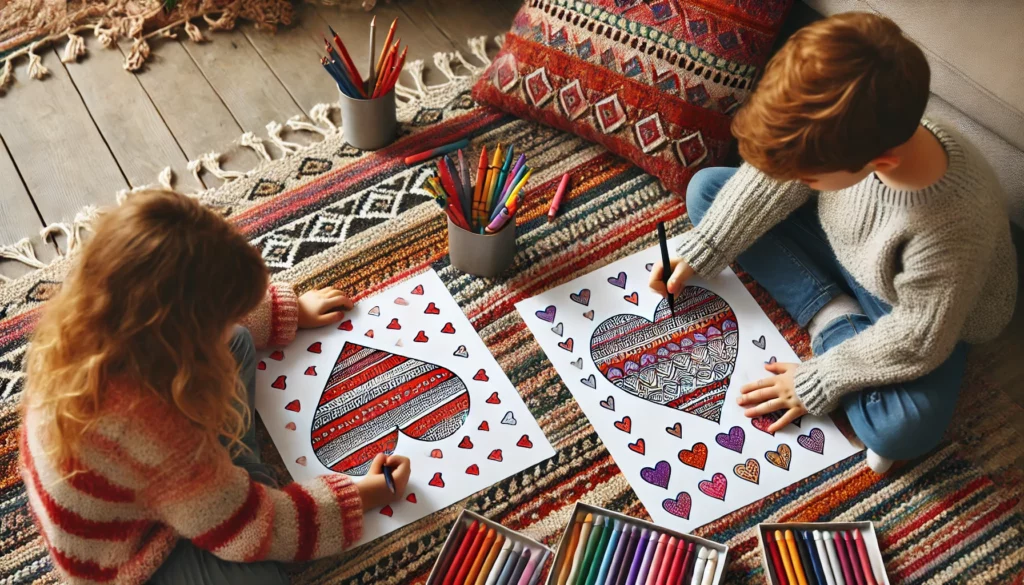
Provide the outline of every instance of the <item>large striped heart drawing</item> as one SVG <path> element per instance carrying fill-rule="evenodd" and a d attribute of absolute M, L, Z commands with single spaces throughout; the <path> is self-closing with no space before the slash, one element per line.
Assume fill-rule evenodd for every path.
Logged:
<path fill-rule="evenodd" d="M 315 412 L 311 426 L 311 443 L 317 458 L 327 468 L 350 475 L 365 475 L 374 456 L 378 453 L 394 453 L 400 434 L 424 441 L 437 441 L 451 436 L 463 425 L 469 412 L 470 400 L 467 386 L 456 374 L 444 367 L 346 341 L 329 376 Z"/>
<path fill-rule="evenodd" d="M 675 301 L 676 316 L 672 315 L 667 299 L 662 300 L 655 309 L 653 321 L 634 314 L 617 314 L 602 322 L 594 331 L 590 344 L 593 361 L 605 378 L 621 389 L 644 400 L 688 413 L 718 423 L 737 356 L 739 335 L 735 312 L 718 294 L 700 287 L 687 286 Z"/>

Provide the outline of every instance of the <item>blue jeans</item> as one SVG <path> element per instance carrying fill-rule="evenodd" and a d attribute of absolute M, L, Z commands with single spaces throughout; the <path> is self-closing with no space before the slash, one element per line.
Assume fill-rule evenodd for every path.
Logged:
<path fill-rule="evenodd" d="M 190 540 L 180 539 L 169 556 L 149 581 L 149 585 L 227 585 L 243 583 L 247 585 L 286 585 L 291 581 L 280 563 L 267 561 L 250 563 L 234 562 L 221 559 L 209 551 L 196 547 Z M 254 344 L 250 332 L 243 327 L 237 325 L 229 345 L 239 367 L 239 377 L 246 389 L 250 416 L 255 417 L 255 388 L 256 356 Z M 250 449 L 237 454 L 233 459 L 234 463 L 247 471 L 254 480 L 276 487 L 274 476 L 262 461 L 252 418 L 241 442 Z"/>
<path fill-rule="evenodd" d="M 737 261 L 801 326 L 805 326 L 818 311 L 833 298 L 844 293 L 856 298 L 864 313 L 847 315 L 828 323 L 812 343 L 813 354 L 820 355 L 866 329 L 891 310 L 890 306 L 867 291 L 848 273 L 835 256 L 818 218 L 816 198 L 811 200 L 769 231 L 738 257 Z M 961 341 L 941 366 L 916 380 L 853 392 L 843 397 L 841 404 L 855 432 L 868 448 L 885 457 L 896 460 L 911 459 L 925 454 L 938 445 L 952 418 L 965 368 L 967 345 Z M 724 184 L 736 172 L 736 168 L 716 167 L 698 171 L 690 181 L 686 196 L 688 215 L 695 226 L 700 222 Z"/>

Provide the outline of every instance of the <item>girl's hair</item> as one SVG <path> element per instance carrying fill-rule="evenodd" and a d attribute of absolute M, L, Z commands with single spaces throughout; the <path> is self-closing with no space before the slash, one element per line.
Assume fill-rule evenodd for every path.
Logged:
<path fill-rule="evenodd" d="M 70 463 L 77 456 L 80 438 L 101 416 L 105 390 L 113 383 L 125 383 L 160 397 L 194 424 L 207 444 L 223 437 L 231 448 L 238 448 L 249 415 L 237 375 L 238 369 L 225 337 L 229 327 L 256 307 L 266 292 L 268 275 L 260 255 L 233 226 L 189 197 L 166 191 L 148 191 L 135 194 L 125 204 L 101 216 L 95 231 L 58 295 L 45 305 L 28 353 L 27 397 L 29 407 L 42 410 L 46 451 L 59 462 Z"/>

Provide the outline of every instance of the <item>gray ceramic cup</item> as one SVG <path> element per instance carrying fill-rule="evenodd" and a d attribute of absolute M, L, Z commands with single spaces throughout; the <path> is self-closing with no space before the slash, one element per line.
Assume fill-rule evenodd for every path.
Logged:
<path fill-rule="evenodd" d="M 515 219 L 513 216 L 500 231 L 494 234 L 483 234 L 473 233 L 457 226 L 448 217 L 448 236 L 450 261 L 453 266 L 469 274 L 486 277 L 495 276 L 505 271 L 513 262 L 516 252 L 516 234 Z"/>
<path fill-rule="evenodd" d="M 393 90 L 375 99 L 353 99 L 340 92 L 339 103 L 345 140 L 350 145 L 361 150 L 374 150 L 384 147 L 394 141 L 397 131 L 395 91 Z"/>

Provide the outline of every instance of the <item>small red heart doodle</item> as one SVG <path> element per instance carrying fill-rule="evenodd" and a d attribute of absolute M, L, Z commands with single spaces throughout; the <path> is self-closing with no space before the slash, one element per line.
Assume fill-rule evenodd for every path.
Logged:
<path fill-rule="evenodd" d="M 283 360 L 284 356 L 284 352 L 280 350 L 276 350 L 270 354 L 269 358 L 274 360 L 279 361 Z"/>
<path fill-rule="evenodd" d="M 338 328 L 338 330 L 348 331 L 352 331 L 353 329 L 353 325 L 351 321 L 352 320 L 346 320 L 340 324 Z"/>
<path fill-rule="evenodd" d="M 380 514 L 381 514 L 388 517 L 392 517 L 393 515 L 393 511 L 390 505 L 385 505 L 382 509 L 381 507 Z"/>
<path fill-rule="evenodd" d="M 365 334 L 366 337 L 372 338 L 374 337 L 374 333 L 372 329 L 370 330 L 368 330 Z"/>
<path fill-rule="evenodd" d="M 466 473 L 471 475 L 478 476 L 479 474 L 479 468 L 477 464 L 473 464 L 466 469 Z"/>
<path fill-rule="evenodd" d="M 285 425 L 285 428 L 288 430 L 295 431 L 297 427 L 295 423 L 294 422 L 290 422 Z"/>
<path fill-rule="evenodd" d="M 682 428 L 681 423 L 677 422 L 671 427 L 666 427 L 666 432 L 678 438 L 681 438 L 682 432 Z"/>
<path fill-rule="evenodd" d="M 641 455 L 645 455 L 645 442 L 643 438 L 639 438 L 635 443 L 629 443 L 628 446 L 630 450 L 637 453 Z"/>
<path fill-rule="evenodd" d="M 397 297 L 394 301 L 395 304 L 402 306 L 408 306 L 409 303 L 405 299 L 401 297 Z"/>
<path fill-rule="evenodd" d="M 532 448 L 534 443 L 529 439 L 528 435 L 524 434 L 519 440 L 516 444 L 517 446 L 525 448 Z"/>
<path fill-rule="evenodd" d="M 473 449 L 473 444 L 468 436 L 464 436 L 458 445 L 459 448 L 466 449 Z"/>
<path fill-rule="evenodd" d="M 495 449 L 486 457 L 490 460 L 499 462 L 503 461 L 502 450 L 500 449 Z"/>
<path fill-rule="evenodd" d="M 698 442 L 689 450 L 684 449 L 679 452 L 678 457 L 683 464 L 699 469 L 703 470 L 707 462 L 708 452 L 707 446 L 703 442 Z"/>
<path fill-rule="evenodd" d="M 721 473 L 715 473 L 710 480 L 703 480 L 698 483 L 698 489 L 704 494 L 716 499 L 724 501 L 727 490 L 727 479 L 725 475 Z"/>
<path fill-rule="evenodd" d="M 567 338 L 565 341 L 557 343 L 559 347 L 568 351 L 571 352 L 573 351 L 574 343 L 572 338 Z"/>
<path fill-rule="evenodd" d="M 401 328 L 400 324 L 397 318 L 393 318 L 387 326 L 387 329 L 396 330 L 400 330 Z"/>
<path fill-rule="evenodd" d="M 622 420 L 614 423 L 614 426 L 618 429 L 628 434 L 631 432 L 631 420 L 629 416 L 625 416 Z"/>
<path fill-rule="evenodd" d="M 297 399 L 288 403 L 285 407 L 285 409 L 296 413 L 300 412 L 300 407 L 301 409 L 300 403 L 298 399 Z"/>
<path fill-rule="evenodd" d="M 623 298 L 627 301 L 635 305 L 638 305 L 638 296 L 637 292 L 633 292 L 633 293 L 629 295 L 625 295 Z"/>
<path fill-rule="evenodd" d="M 434 487 L 444 488 L 445 484 L 443 480 L 441 472 L 435 472 L 432 478 L 427 484 Z"/>
<path fill-rule="evenodd" d="M 490 380 L 486 373 L 484 369 L 480 369 L 474 376 L 473 379 L 477 381 L 481 381 L 485 382 Z"/>
<path fill-rule="evenodd" d="M 436 315 L 440 313 L 439 309 L 436 306 L 434 302 L 430 302 L 424 312 L 426 314 L 431 314 Z"/>
<path fill-rule="evenodd" d="M 489 431 L 489 425 L 487 421 L 484 421 L 479 425 L 478 430 L 483 431 Z"/>
<path fill-rule="evenodd" d="M 286 389 L 286 375 L 279 375 L 271 385 L 271 387 L 277 389 L 282 390 Z"/>
<path fill-rule="evenodd" d="M 421 283 L 415 287 L 411 292 L 411 294 L 416 295 L 423 295 L 424 293 L 424 288 Z"/>
<path fill-rule="evenodd" d="M 426 335 L 424 331 L 421 330 L 416 336 L 414 339 L 414 342 L 424 343 L 428 341 L 429 339 Z"/>
<path fill-rule="evenodd" d="M 417 503 L 417 499 L 415 493 L 411 493 L 406 497 L 406 501 L 415 504 Z"/>
<path fill-rule="evenodd" d="M 445 326 L 441 329 L 441 333 L 448 334 L 453 334 L 455 333 L 455 329 L 451 322 L 449 322 L 445 324 Z"/>
<path fill-rule="evenodd" d="M 266 364 L 265 362 L 261 360 L 257 365 L 257 369 L 262 371 L 267 369 L 266 368 Z"/>
<path fill-rule="evenodd" d="M 443 458 L 443 454 L 441 450 L 439 449 L 433 449 L 430 453 L 430 457 L 432 458 L 441 459 Z"/>
<path fill-rule="evenodd" d="M 485 402 L 489 404 L 501 404 L 501 402 L 497 392 L 493 392 L 488 398 Z"/>
<path fill-rule="evenodd" d="M 305 456 L 302 456 L 296 459 L 296 463 L 302 466 L 306 466 L 306 461 L 307 461 Z"/>
<path fill-rule="evenodd" d="M 319 354 L 322 352 L 322 345 L 319 341 L 310 345 L 307 349 L 308 352 Z"/>
<path fill-rule="evenodd" d="M 308 376 L 316 376 L 317 374 L 315 367 L 316 366 L 310 366 L 305 370 L 304 374 Z"/>

